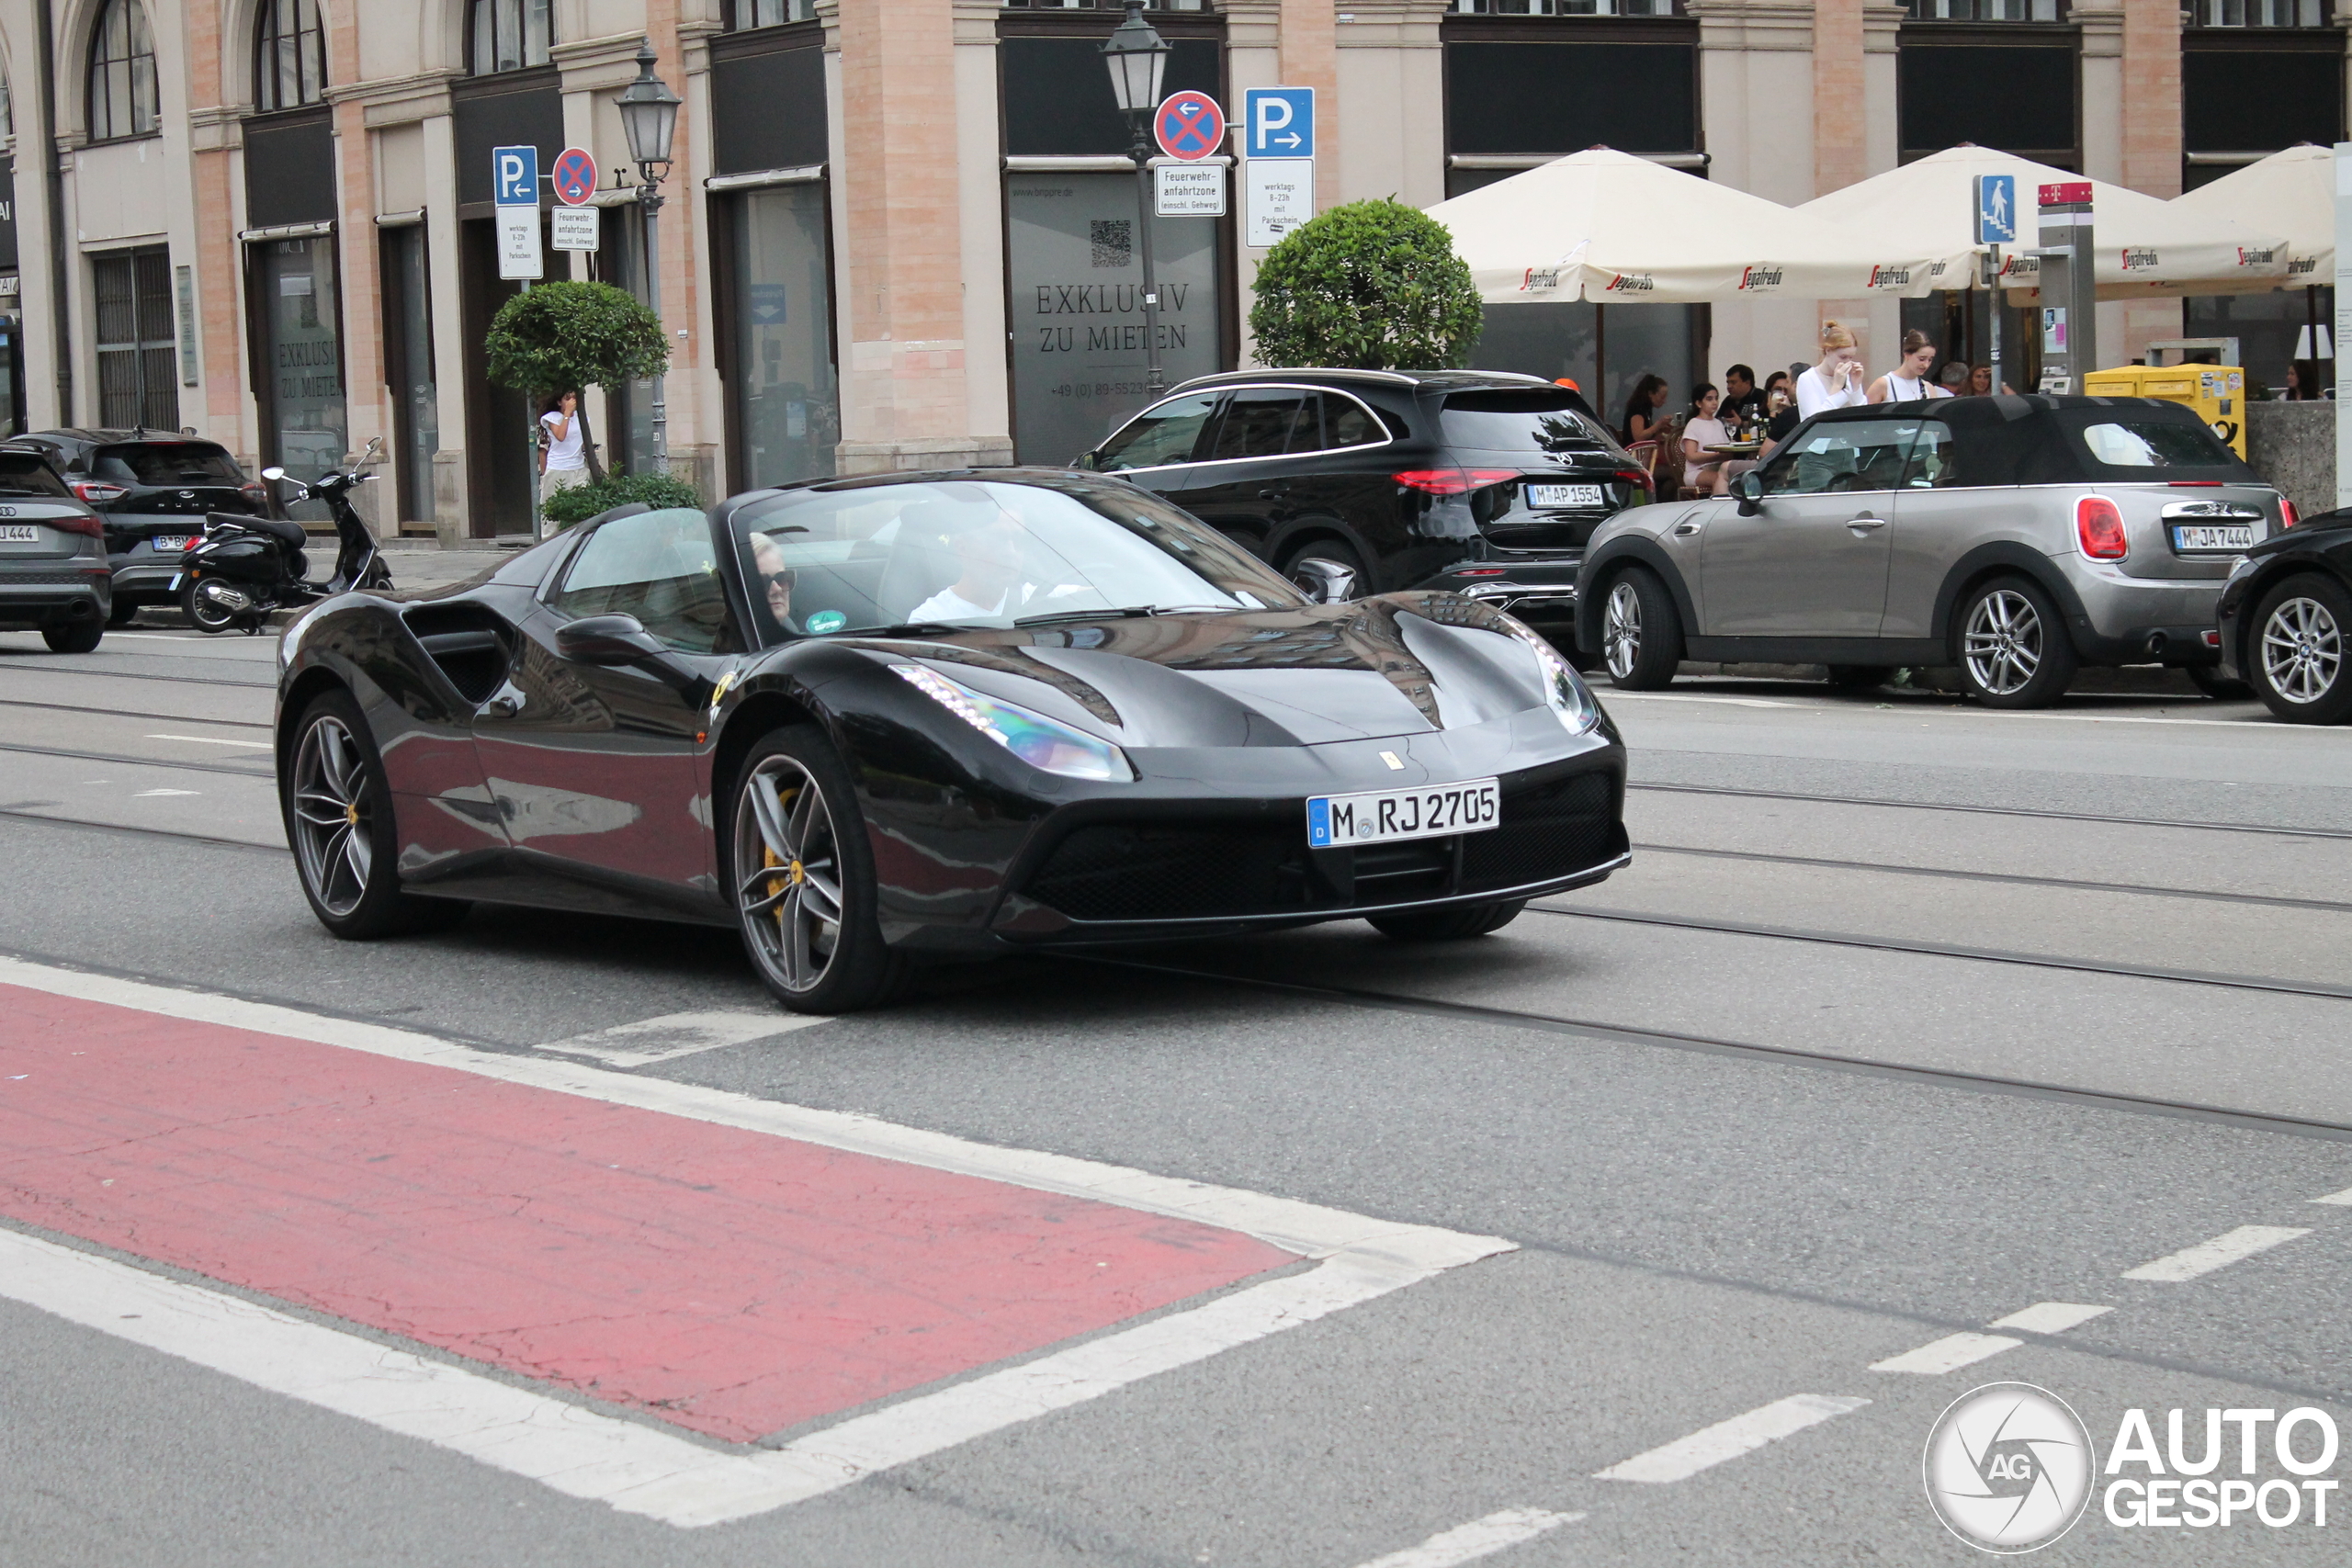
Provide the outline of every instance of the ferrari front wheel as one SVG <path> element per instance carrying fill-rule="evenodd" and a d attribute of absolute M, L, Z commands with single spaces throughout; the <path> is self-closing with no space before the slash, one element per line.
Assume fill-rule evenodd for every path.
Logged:
<path fill-rule="evenodd" d="M 804 724 L 763 737 L 746 760 L 734 797 L 729 839 L 730 876 L 745 947 L 764 985 L 783 1005 L 794 1011 L 831 1014 L 885 1004 L 904 987 L 910 961 L 888 948 L 878 929 L 876 869 L 848 771 L 821 731 Z"/>

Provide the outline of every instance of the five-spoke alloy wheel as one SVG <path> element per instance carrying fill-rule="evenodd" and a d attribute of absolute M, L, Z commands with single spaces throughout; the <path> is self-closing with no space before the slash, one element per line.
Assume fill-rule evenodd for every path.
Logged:
<path fill-rule="evenodd" d="M 2335 582 L 2316 576 L 2300 576 L 2285 581 L 2265 597 L 2252 618 L 2253 634 L 2246 664 L 2256 694 L 2276 716 L 2295 722 L 2335 723 L 2352 716 L 2352 679 L 2346 679 L 2346 629 L 2352 629 L 2352 597 Z"/>
<path fill-rule="evenodd" d="M 820 730 L 802 725 L 763 739 L 746 761 L 736 792 L 731 817 L 729 864 L 739 917 L 748 953 L 772 994 L 794 1010 L 827 1013 L 853 1010 L 886 1000 L 904 981 L 908 961 L 883 943 L 876 919 L 874 866 L 847 772 Z"/>

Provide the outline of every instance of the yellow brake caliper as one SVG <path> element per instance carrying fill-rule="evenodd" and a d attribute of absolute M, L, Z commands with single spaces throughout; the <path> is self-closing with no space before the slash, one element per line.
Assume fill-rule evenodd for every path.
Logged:
<path fill-rule="evenodd" d="M 786 874 L 781 877 L 769 879 L 766 891 L 771 898 L 779 898 L 788 886 L 800 885 L 805 879 L 805 870 L 800 861 L 785 862 L 763 840 L 763 865 L 768 867 L 783 868 Z M 781 929 L 784 919 L 784 908 L 779 902 L 772 909 L 772 915 Z M 779 803 L 789 813 L 791 795 L 779 795 Z"/>

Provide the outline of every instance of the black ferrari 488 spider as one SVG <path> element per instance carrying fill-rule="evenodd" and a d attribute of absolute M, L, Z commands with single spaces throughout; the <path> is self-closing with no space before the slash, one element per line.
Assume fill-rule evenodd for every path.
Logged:
<path fill-rule="evenodd" d="M 732 925 L 769 989 L 789 1009 L 840 1012 L 887 998 L 920 957 L 1212 936 L 1358 917 L 1398 939 L 1464 938 L 1501 927 L 1532 897 L 1599 881 L 1627 862 L 1621 741 L 1577 673 L 1534 633 L 1471 598 L 1419 590 L 1320 606 L 1211 528 L 1150 493 L 1106 477 L 1027 468 L 834 480 L 740 495 L 707 511 L 619 509 L 509 558 L 466 585 L 425 593 L 354 592 L 322 603 L 281 641 L 277 753 L 283 810 L 307 899 L 330 931 L 358 939 L 448 922 L 474 900 Z"/>

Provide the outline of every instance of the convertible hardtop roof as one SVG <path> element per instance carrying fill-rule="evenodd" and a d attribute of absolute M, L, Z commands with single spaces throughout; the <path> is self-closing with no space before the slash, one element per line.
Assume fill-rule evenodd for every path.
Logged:
<path fill-rule="evenodd" d="M 1812 424 L 1832 424 L 1898 415 L 1931 418 L 1950 426 L 1959 438 L 1959 457 L 1971 485 L 2111 482 L 2163 483 L 2174 479 L 2216 479 L 2258 485 L 2267 483 L 2215 436 L 2195 411 L 2179 403 L 2151 398 L 2001 394 L 1870 405 L 1826 411 L 1813 417 Z M 2156 468 L 2126 467 L 2098 462 L 2079 434 L 2102 414 L 2128 414 L 2133 423 L 2179 425 L 2205 433 L 2216 455 L 2213 463 Z"/>

